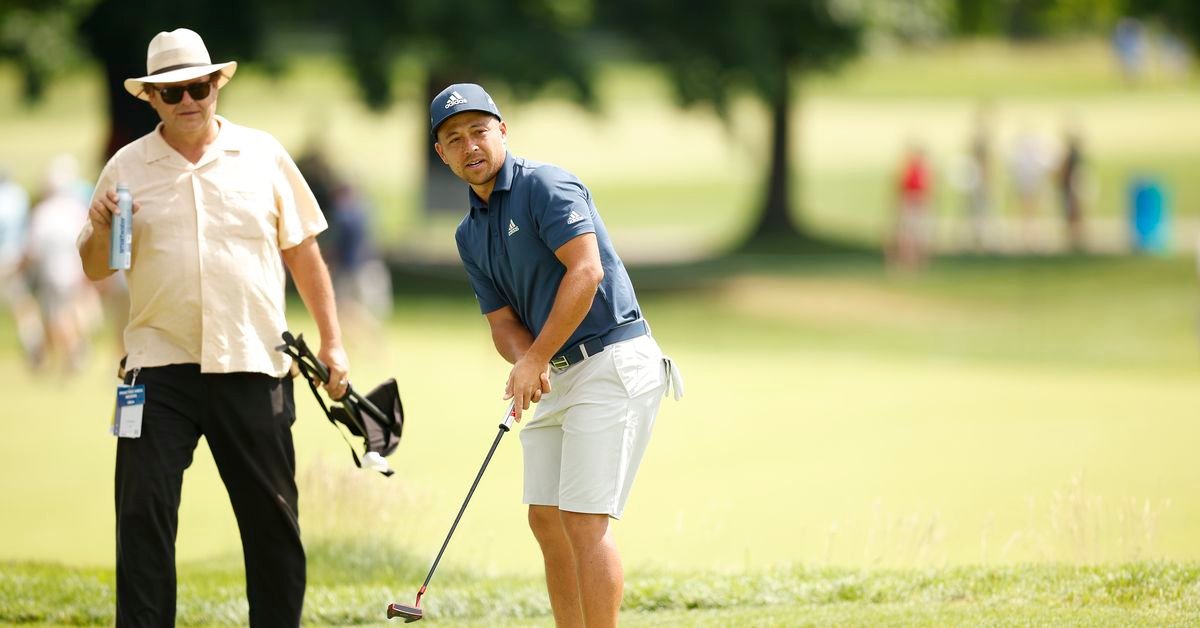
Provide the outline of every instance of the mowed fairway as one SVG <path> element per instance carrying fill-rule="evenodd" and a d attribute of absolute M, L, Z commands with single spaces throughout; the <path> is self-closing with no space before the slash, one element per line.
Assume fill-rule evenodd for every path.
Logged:
<path fill-rule="evenodd" d="M 684 369 L 689 393 L 682 403 L 665 402 L 656 435 L 618 534 L 632 568 L 735 569 L 797 563 L 845 566 L 924 566 L 1035 561 L 1082 562 L 1200 558 L 1200 542 L 1189 524 L 1200 517 L 1200 464 L 1192 453 L 1199 397 L 1192 266 L 1181 261 L 1091 260 L 966 263 L 919 279 L 891 280 L 867 263 L 778 264 L 760 258 L 733 274 L 721 271 L 688 292 L 650 292 L 643 300 L 660 341 Z M 392 479 L 352 471 L 349 455 L 304 389 L 298 388 L 297 446 L 304 489 L 301 510 L 306 532 L 315 537 L 364 535 L 420 555 L 434 552 L 496 430 L 506 369 L 491 353 L 483 322 L 469 299 L 407 297 L 383 338 L 357 338 L 352 348 L 357 381 L 369 384 L 393 374 L 401 383 L 409 420 Z M 110 366 L 99 364 L 73 383 L 31 378 L 11 355 L 0 368 L 14 391 L 0 439 L 3 490 L 12 506 L 4 519 L 2 558 L 102 565 L 112 561 L 111 471 L 113 443 L 104 431 L 111 404 Z M 520 446 L 512 435 L 503 444 L 456 537 L 446 561 L 475 572 L 535 574 L 540 567 L 520 506 Z M 201 451 L 186 483 L 179 546 L 182 561 L 236 553 L 238 536 L 208 453 Z M 293 329 L 311 332 L 311 322 L 297 317 Z"/>

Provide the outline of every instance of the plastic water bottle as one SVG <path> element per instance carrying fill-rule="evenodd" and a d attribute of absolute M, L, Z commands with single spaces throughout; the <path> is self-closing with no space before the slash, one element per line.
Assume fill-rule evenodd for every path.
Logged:
<path fill-rule="evenodd" d="M 127 184 L 119 183 L 117 187 L 119 214 L 115 216 L 111 228 L 109 268 L 115 270 L 126 270 L 131 267 L 132 247 L 132 228 L 133 198 L 129 191 Z"/>

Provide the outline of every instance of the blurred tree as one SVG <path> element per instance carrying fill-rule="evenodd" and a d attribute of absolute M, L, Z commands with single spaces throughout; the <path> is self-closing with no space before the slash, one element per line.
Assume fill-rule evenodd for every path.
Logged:
<path fill-rule="evenodd" d="M 1189 41 L 1193 49 L 1200 49 L 1200 3 L 1196 0 L 1124 0 L 1124 9 L 1133 16 L 1154 19 L 1161 22 L 1167 30 L 1183 37 Z"/>
<path fill-rule="evenodd" d="M 400 56 L 412 56 L 426 71 L 419 100 L 424 106 L 446 86 L 456 82 L 486 82 L 490 90 L 502 83 L 518 98 L 527 98 L 549 86 L 556 86 L 556 93 L 590 105 L 594 103 L 592 64 L 585 43 L 585 31 L 592 19 L 590 0 L 524 0 L 520 2 L 495 2 L 491 0 L 344 0 L 326 11 L 345 38 L 346 60 L 360 86 L 365 103 L 378 110 L 392 101 L 393 64 Z M 439 160 L 427 136 L 422 135 L 422 149 L 425 156 L 425 208 L 460 210 L 464 195 L 461 184 Z M 422 128 L 428 125 L 427 109 L 421 106 Z"/>
<path fill-rule="evenodd" d="M 266 7 L 271 1 L 208 0 L 202 3 L 150 4 L 134 0 L 7 0 L 0 4 L 0 56 L 13 59 L 23 75 L 23 98 L 32 104 L 42 96 L 48 82 L 76 64 L 84 55 L 78 44 L 79 40 L 103 68 L 110 124 L 104 151 L 105 159 L 123 145 L 150 131 L 158 121 L 157 115 L 147 105 L 129 97 L 123 87 L 124 78 L 145 75 L 146 45 L 157 32 L 185 26 L 202 33 L 214 59 L 232 58 L 251 59 L 259 57 Z"/>
<path fill-rule="evenodd" d="M 986 35 L 1000 35 L 1015 39 L 1033 39 L 1058 35 L 1066 33 L 1093 32 L 1110 28 L 1120 16 L 1124 0 L 949 0 L 953 3 L 951 26 L 955 33 L 969 36 Z"/>
<path fill-rule="evenodd" d="M 24 75 L 26 99 L 36 100 L 59 67 L 68 67 L 77 32 L 90 53 L 103 66 L 110 123 L 104 156 L 152 129 L 158 120 L 153 110 L 128 96 L 123 89 L 123 79 L 144 74 L 146 45 L 157 32 L 185 26 L 202 34 L 214 60 L 235 59 L 242 63 L 264 60 L 268 31 L 311 27 L 333 31 L 342 44 L 344 59 L 360 87 L 360 96 L 373 109 L 385 108 L 393 99 L 394 61 L 407 54 L 429 69 L 421 89 L 425 103 L 448 83 L 469 80 L 495 81 L 509 87 L 517 97 L 527 97 L 550 84 L 562 83 L 560 93 L 593 104 L 591 65 L 583 43 L 583 32 L 592 18 L 590 0 L 525 0 L 514 3 L 468 0 L 450 3 L 439 0 L 344 0 L 335 4 L 313 0 L 208 0 L 198 3 L 147 3 L 136 0 L 4 0 L 0 5 L 0 55 L 15 59 Z M 461 189 L 447 174 L 428 141 L 423 141 L 431 190 L 453 186 L 455 208 L 461 205 Z"/>
<path fill-rule="evenodd" d="M 951 28 L 952 4 L 949 0 L 876 0 L 861 3 L 861 13 L 865 36 L 866 48 L 871 49 L 898 44 L 919 44 L 933 42 L 943 37 Z"/>
<path fill-rule="evenodd" d="M 1001 25 L 1003 20 L 1002 15 L 1003 11 L 1002 4 L 993 0 L 953 0 L 953 27 L 956 32 L 965 35 L 978 35 L 999 33 L 1002 29 Z"/>
<path fill-rule="evenodd" d="M 664 67 L 681 105 L 709 104 L 723 118 L 727 118 L 730 101 L 737 93 L 748 93 L 762 100 L 770 110 L 771 124 L 769 169 L 761 209 L 746 244 L 758 248 L 768 243 L 794 248 L 798 241 L 811 241 L 810 235 L 793 216 L 791 186 L 791 114 L 797 75 L 831 68 L 859 51 L 862 30 L 859 16 L 838 11 L 845 3 L 822 0 L 694 0 L 684 9 L 671 0 L 609 0 L 598 5 L 603 24 L 629 36 L 646 57 Z M 687 158 L 685 145 L 680 156 Z"/>
<path fill-rule="evenodd" d="M 96 0 L 6 0 L 0 3 L 0 58 L 10 58 L 17 67 L 22 79 L 22 96 L 27 104 L 32 104 L 41 98 L 48 82 L 80 59 L 82 55 L 76 43 L 75 28 L 81 17 Z"/>
<path fill-rule="evenodd" d="M 269 0 L 250 2 L 242 0 L 207 0 L 195 3 L 148 3 L 138 0 L 99 0 L 82 19 L 79 28 L 87 47 L 103 67 L 110 123 L 104 154 L 106 158 L 122 146 L 152 130 L 159 120 L 156 113 L 146 104 L 130 97 L 123 87 L 123 79 L 145 75 L 147 45 L 156 33 L 184 26 L 200 33 L 214 61 L 236 59 L 240 61 L 253 60 L 261 56 L 266 11 Z"/>

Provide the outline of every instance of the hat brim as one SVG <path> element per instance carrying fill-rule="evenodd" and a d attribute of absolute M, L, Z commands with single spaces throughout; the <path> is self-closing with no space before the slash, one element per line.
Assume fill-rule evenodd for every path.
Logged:
<path fill-rule="evenodd" d="M 145 90 L 145 84 L 160 84 L 187 81 L 220 71 L 222 75 L 217 84 L 218 89 L 227 84 L 237 70 L 237 61 L 223 63 L 188 67 L 142 77 L 126 79 L 124 83 L 125 89 L 132 95 L 147 102 L 149 98 Z"/>

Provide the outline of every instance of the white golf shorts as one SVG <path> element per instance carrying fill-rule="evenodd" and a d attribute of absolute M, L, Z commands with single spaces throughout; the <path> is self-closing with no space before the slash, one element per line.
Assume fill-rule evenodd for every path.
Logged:
<path fill-rule="evenodd" d="M 554 506 L 565 511 L 608 515 L 620 519 L 649 440 L 660 403 L 672 382 L 676 382 L 676 396 L 681 395 L 681 386 L 671 364 L 650 334 L 614 344 L 561 372 L 551 369 L 551 392 L 538 403 L 533 417 L 520 432 L 524 462 L 524 504 Z"/>

